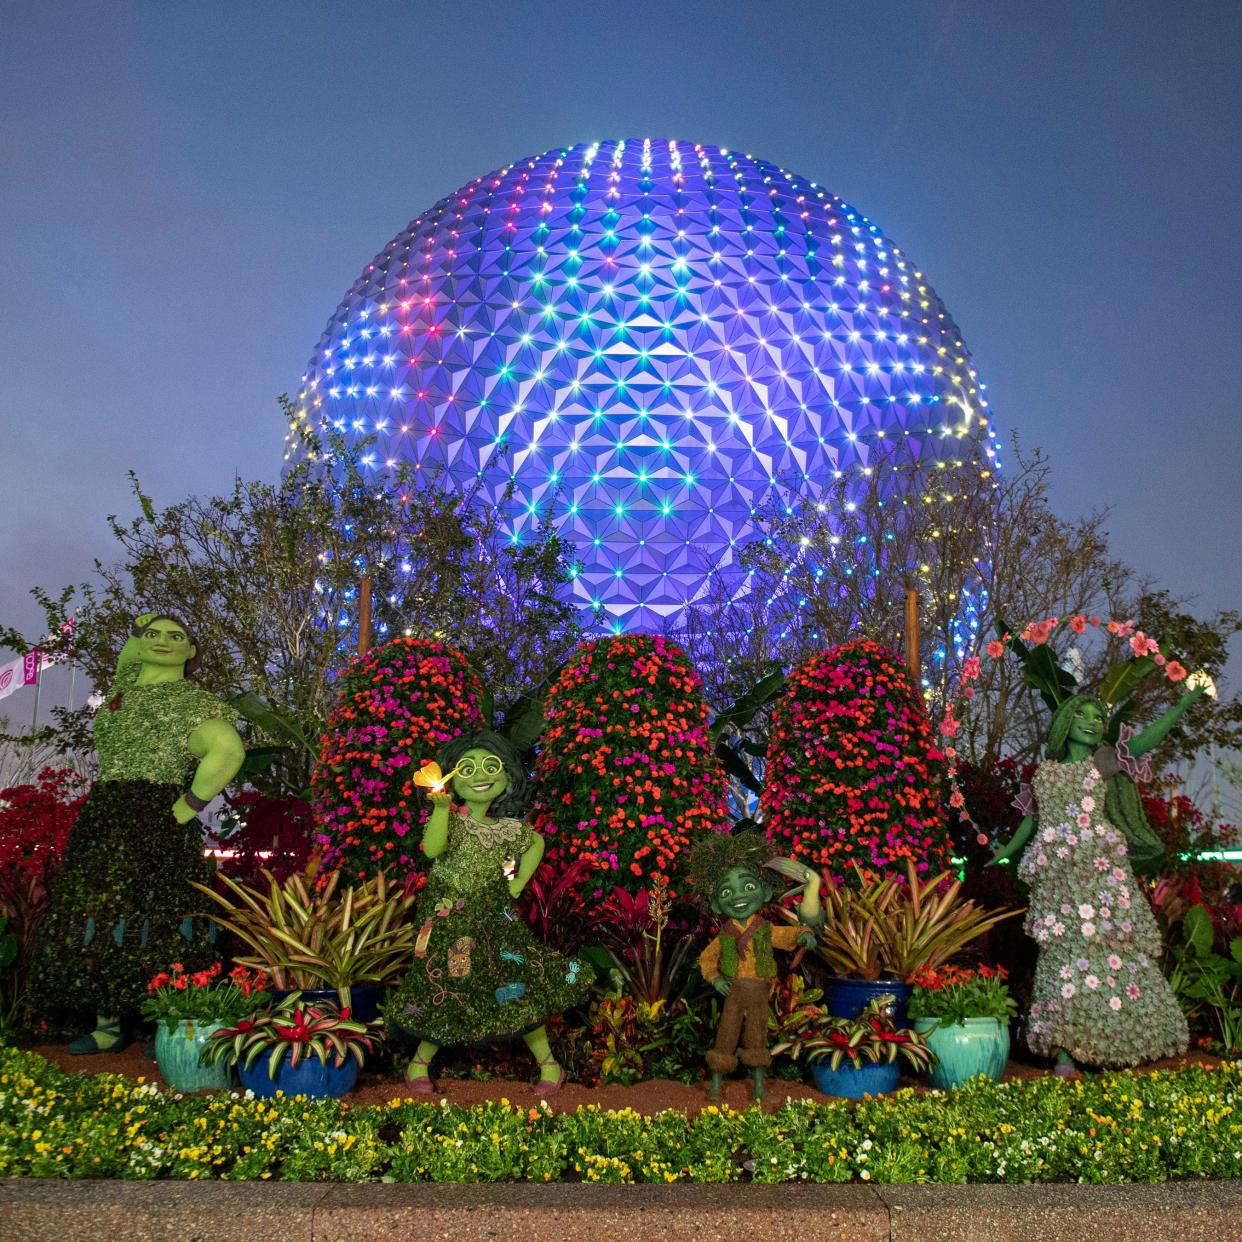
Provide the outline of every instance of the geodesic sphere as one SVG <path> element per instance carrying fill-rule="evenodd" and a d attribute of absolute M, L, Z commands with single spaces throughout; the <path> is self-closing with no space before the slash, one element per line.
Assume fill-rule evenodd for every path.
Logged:
<path fill-rule="evenodd" d="M 515 541 L 530 537 L 540 514 L 549 511 L 583 563 L 573 587 L 584 605 L 600 604 L 610 628 L 660 629 L 701 593 L 711 569 L 725 567 L 753 532 L 753 515 L 781 489 L 821 489 L 883 458 L 924 466 L 940 460 L 994 466 L 995 440 L 986 401 L 959 331 L 921 272 L 865 216 L 804 177 L 722 148 L 674 141 L 626 140 L 555 149 L 476 179 L 422 213 L 370 262 L 331 318 L 303 380 L 297 418 L 311 428 L 376 440 L 363 459 L 379 476 L 403 461 L 435 484 L 463 492 L 480 482 L 483 495 L 507 504 Z M 298 455 L 295 423 L 288 458 Z"/>

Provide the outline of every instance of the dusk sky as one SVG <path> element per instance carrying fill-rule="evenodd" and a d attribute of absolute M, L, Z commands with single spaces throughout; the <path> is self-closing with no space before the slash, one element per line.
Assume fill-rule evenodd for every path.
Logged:
<path fill-rule="evenodd" d="M 872 218 L 922 268 L 960 326 L 988 389 L 999 430 L 1052 455 L 1055 505 L 1065 517 L 1109 505 L 1115 553 L 1204 612 L 1240 606 L 1242 450 L 1242 3 L 1084 3 L 562 3 L 36 4 L 0 1 L 0 399 L 4 468 L 0 480 L 0 618 L 38 633 L 30 585 L 58 589 L 114 554 L 104 517 L 133 513 L 125 472 L 132 467 L 159 504 L 227 489 L 232 475 L 273 479 L 280 472 L 283 429 L 275 396 L 294 390 L 326 321 L 362 268 L 411 218 L 466 181 L 544 149 L 605 138 L 677 138 L 744 150 L 817 181 Z"/>

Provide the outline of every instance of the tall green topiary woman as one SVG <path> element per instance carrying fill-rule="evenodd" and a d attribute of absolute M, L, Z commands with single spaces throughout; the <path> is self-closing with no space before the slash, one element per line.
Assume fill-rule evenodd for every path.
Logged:
<path fill-rule="evenodd" d="M 568 862 L 583 856 L 631 890 L 644 887 L 656 873 L 678 874 L 686 846 L 702 832 L 723 830 L 727 826 L 726 781 L 708 738 L 707 713 L 699 677 L 681 650 L 663 638 L 638 633 L 597 640 L 579 647 L 551 688 L 546 705 L 548 724 L 536 768 L 537 798 L 532 824 L 548 841 L 548 856 Z"/>
<path fill-rule="evenodd" d="M 197 816 L 239 772 L 245 751 L 225 703 L 189 679 L 201 661 L 197 640 L 183 622 L 164 613 L 139 615 L 119 657 L 115 680 L 93 723 L 101 770 L 70 833 L 61 868 L 51 882 L 48 913 L 39 933 L 29 978 L 29 991 L 49 1012 L 95 1016 L 93 1030 L 68 1045 L 74 1054 L 109 1052 L 122 1045 L 122 1020 L 135 1018 L 149 979 L 171 961 L 210 961 L 210 920 L 190 917 L 200 901 L 189 882 L 209 883 L 215 868 L 203 855 L 203 834 Z"/>
<path fill-rule="evenodd" d="M 904 859 L 911 858 L 919 870 L 938 872 L 950 866 L 949 838 L 941 791 L 945 773 L 943 757 L 914 686 L 896 654 L 869 640 L 860 640 L 813 655 L 790 673 L 787 693 L 774 708 L 761 812 L 767 835 L 780 852 L 840 875 L 852 874 L 851 862 L 870 874 L 904 874 Z"/>

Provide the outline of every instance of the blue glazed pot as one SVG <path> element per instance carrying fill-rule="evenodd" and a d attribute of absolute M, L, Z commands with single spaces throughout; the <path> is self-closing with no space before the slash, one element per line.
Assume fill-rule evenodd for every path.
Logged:
<path fill-rule="evenodd" d="M 855 1067 L 849 1060 L 843 1060 L 838 1070 L 831 1070 L 828 1059 L 811 1063 L 812 1074 L 817 1088 L 826 1095 L 856 1099 L 866 1095 L 877 1096 L 886 1094 L 896 1089 L 900 1076 L 900 1065 L 895 1062 L 863 1063 Z"/>
<path fill-rule="evenodd" d="M 351 1017 L 356 1021 L 369 1022 L 379 1017 L 380 1007 L 386 988 L 378 984 L 355 984 L 350 987 Z M 272 989 L 273 1002 L 278 1003 L 296 990 L 301 992 L 302 999 L 308 1003 L 330 1003 L 342 1008 L 344 1000 L 340 992 L 333 988 L 318 989 Z"/>
<path fill-rule="evenodd" d="M 966 1018 L 965 1024 L 943 1025 L 940 1018 L 918 1018 L 913 1021 L 913 1030 L 927 1036 L 928 1043 L 939 1062 L 927 1072 L 932 1086 L 942 1090 L 955 1088 L 981 1074 L 992 1081 L 999 1081 L 1008 1060 L 1010 1041 L 1008 1027 L 996 1018 Z"/>
<path fill-rule="evenodd" d="M 199 1059 L 202 1048 L 206 1045 L 211 1034 L 223 1026 L 221 1022 L 200 1022 L 192 1020 L 180 1020 L 173 1031 L 169 1030 L 165 1021 L 158 1021 L 155 1038 L 156 1057 L 160 1072 L 166 1084 L 173 1089 L 185 1093 L 214 1089 L 225 1090 L 231 1086 L 233 1077 L 229 1064 L 201 1065 Z"/>
<path fill-rule="evenodd" d="M 295 1068 L 290 1063 L 290 1054 L 286 1052 L 284 1059 L 280 1062 L 274 1079 L 268 1074 L 268 1057 L 262 1054 L 248 1067 L 239 1064 L 238 1071 L 242 1087 L 251 1090 L 259 1098 L 273 1098 L 279 1090 L 289 1097 L 300 1095 L 317 1098 L 342 1096 L 355 1086 L 359 1070 L 358 1062 L 350 1056 L 340 1068 L 330 1061 L 326 1064 L 313 1055 L 304 1057 Z"/>
<path fill-rule="evenodd" d="M 888 1007 L 887 1012 L 897 1029 L 908 1027 L 907 1009 L 913 985 L 895 980 L 867 980 L 851 978 L 833 978 L 828 981 L 826 992 L 827 1009 L 831 1016 L 851 1019 L 859 1016 L 876 997 L 886 994 L 896 996 L 896 1002 Z"/>

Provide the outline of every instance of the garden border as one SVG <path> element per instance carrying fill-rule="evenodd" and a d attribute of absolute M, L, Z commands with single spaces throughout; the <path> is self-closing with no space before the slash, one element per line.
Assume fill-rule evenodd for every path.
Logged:
<path fill-rule="evenodd" d="M 151 1242 L 176 1238 L 188 1242 L 341 1242 L 452 1238 L 455 1242 L 508 1237 L 560 1242 L 607 1234 L 610 1239 L 651 1238 L 665 1229 L 709 1242 L 756 1230 L 767 1240 L 848 1239 L 852 1242 L 903 1242 L 1037 1239 L 1041 1242 L 1132 1242 L 1134 1238 L 1193 1237 L 1199 1242 L 1233 1242 L 1242 1213 L 1242 1180 L 1099 1186 L 1055 1185 L 849 1185 L 789 1186 L 402 1185 L 315 1183 L 62 1181 L 11 1178 L 0 1182 L 0 1234 L 9 1242 L 99 1242 Z"/>

